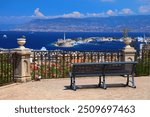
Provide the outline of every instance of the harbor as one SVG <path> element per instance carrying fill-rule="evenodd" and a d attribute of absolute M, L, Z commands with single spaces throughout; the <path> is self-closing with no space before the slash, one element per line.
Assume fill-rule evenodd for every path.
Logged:
<path fill-rule="evenodd" d="M 119 38 L 107 37 L 90 37 L 84 38 L 80 37 L 71 39 L 72 38 L 66 38 L 66 33 L 64 33 L 64 36 L 62 40 L 62 38 L 57 40 L 57 41 L 52 44 L 53 45 L 57 47 L 73 47 L 77 45 L 95 43 L 95 44 L 99 42 L 110 42 L 114 41 L 119 42 L 123 42 L 124 40 L 124 38 L 123 37 Z M 147 44 L 150 43 L 150 37 L 146 37 L 144 36 L 142 37 L 136 37 L 132 39 L 132 42 L 138 42 Z"/>

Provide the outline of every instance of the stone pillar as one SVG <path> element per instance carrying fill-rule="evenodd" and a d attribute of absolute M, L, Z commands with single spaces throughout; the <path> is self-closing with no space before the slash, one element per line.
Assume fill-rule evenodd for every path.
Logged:
<path fill-rule="evenodd" d="M 122 56 L 122 61 L 126 61 L 124 62 L 131 61 L 135 61 L 136 50 L 132 47 L 131 48 L 130 44 L 132 40 L 131 38 L 125 38 L 124 41 L 126 45 L 126 47 L 122 50 L 123 58 Z M 130 65 L 125 65 L 125 69 L 127 70 L 131 70 L 132 69 Z"/>
<path fill-rule="evenodd" d="M 15 48 L 14 50 L 15 56 L 15 62 L 16 60 L 15 65 L 14 76 L 14 80 L 17 82 L 26 82 L 31 80 L 30 67 L 30 56 L 31 52 L 30 49 L 26 48 L 23 46 L 26 42 L 26 39 L 24 38 L 20 38 L 18 39 L 17 40 L 17 41 L 20 46 L 19 48 Z"/>
<path fill-rule="evenodd" d="M 124 41 L 126 45 L 126 46 L 122 51 L 123 54 L 122 61 L 135 61 L 136 50 L 132 47 L 131 48 L 130 44 L 132 40 L 132 39 L 127 37 L 127 38 L 124 39 Z"/>

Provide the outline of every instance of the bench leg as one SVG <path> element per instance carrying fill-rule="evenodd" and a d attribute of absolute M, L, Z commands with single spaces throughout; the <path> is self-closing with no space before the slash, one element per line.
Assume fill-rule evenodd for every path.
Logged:
<path fill-rule="evenodd" d="M 127 74 L 127 81 L 126 86 L 133 87 L 131 88 L 136 88 L 134 79 L 134 75 L 131 75 L 131 79 L 129 74 L 128 76 Z M 130 82 L 131 84 L 132 85 L 129 84 Z"/>
<path fill-rule="evenodd" d="M 127 75 L 127 79 L 126 86 L 130 85 L 129 84 L 129 75 Z"/>
<path fill-rule="evenodd" d="M 135 88 L 136 88 L 134 79 L 134 75 L 132 75 L 132 80 L 131 84 L 132 82 L 132 87 Z"/>
<path fill-rule="evenodd" d="M 99 82 L 98 86 L 101 87 L 101 76 L 99 76 Z"/>
<path fill-rule="evenodd" d="M 71 75 L 70 80 L 70 88 L 72 88 L 72 87 L 73 81 L 72 83 L 73 80 L 71 79 L 73 79 Z"/>
<path fill-rule="evenodd" d="M 106 82 L 105 84 L 106 80 L 105 82 L 105 76 L 103 76 L 103 88 L 106 89 L 107 89 Z"/>
<path fill-rule="evenodd" d="M 73 78 L 72 88 L 75 92 L 76 91 L 75 78 L 74 76 Z"/>

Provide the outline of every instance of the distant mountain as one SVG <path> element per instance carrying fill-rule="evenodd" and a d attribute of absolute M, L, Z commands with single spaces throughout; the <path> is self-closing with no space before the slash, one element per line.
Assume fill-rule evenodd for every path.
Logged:
<path fill-rule="evenodd" d="M 43 31 L 62 32 L 123 32 L 121 31 L 125 28 L 127 28 L 131 31 L 129 32 L 150 32 L 150 15 L 137 15 L 133 16 L 121 16 L 103 17 L 98 17 L 80 18 L 64 18 L 46 19 L 35 19 L 29 22 L 22 25 L 20 25 L 13 29 L 13 30 L 18 31 Z"/>
<path fill-rule="evenodd" d="M 15 28 L 17 25 L 15 24 L 0 24 L 0 31 L 7 31 L 7 30 Z"/>

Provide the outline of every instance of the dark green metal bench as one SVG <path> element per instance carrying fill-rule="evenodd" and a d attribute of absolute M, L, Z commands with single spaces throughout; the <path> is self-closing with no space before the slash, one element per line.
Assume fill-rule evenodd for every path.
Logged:
<path fill-rule="evenodd" d="M 76 77 L 88 77 L 97 76 L 99 77 L 99 81 L 98 85 L 99 87 L 103 87 L 105 90 L 107 87 L 106 80 L 106 76 L 127 76 L 127 81 L 125 85 L 125 86 L 129 86 L 129 83 L 131 83 L 131 87 L 136 88 L 134 79 L 134 75 L 135 67 L 137 63 L 138 62 L 102 62 L 100 63 L 73 63 L 72 66 L 72 70 L 69 75 L 70 75 L 71 82 L 70 83 L 70 88 L 74 90 L 76 90 L 76 83 L 75 81 Z M 130 79 L 131 77 L 131 81 Z"/>

